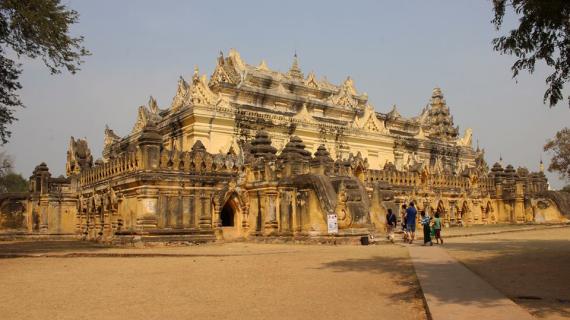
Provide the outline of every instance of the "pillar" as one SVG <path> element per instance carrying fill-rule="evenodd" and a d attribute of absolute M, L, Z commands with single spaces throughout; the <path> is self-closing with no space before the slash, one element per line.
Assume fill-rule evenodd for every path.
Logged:
<path fill-rule="evenodd" d="M 265 234 L 270 235 L 275 234 L 278 228 L 277 215 L 277 207 L 276 203 L 277 199 L 277 191 L 266 191 L 267 208 L 268 212 L 267 217 L 265 223 Z"/>

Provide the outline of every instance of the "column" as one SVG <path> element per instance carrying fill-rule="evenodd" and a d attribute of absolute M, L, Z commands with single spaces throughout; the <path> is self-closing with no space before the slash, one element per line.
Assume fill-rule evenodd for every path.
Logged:
<path fill-rule="evenodd" d="M 209 200 L 210 202 L 209 192 L 204 191 L 200 191 L 200 214 L 199 225 L 200 229 L 206 230 L 210 230 L 212 227 L 212 221 L 210 209 L 210 205 Z"/>
<path fill-rule="evenodd" d="M 265 223 L 266 234 L 271 235 L 276 233 L 278 228 L 277 215 L 277 208 L 276 204 L 277 196 L 277 191 L 267 191 L 266 194 L 268 212 L 267 217 Z"/>

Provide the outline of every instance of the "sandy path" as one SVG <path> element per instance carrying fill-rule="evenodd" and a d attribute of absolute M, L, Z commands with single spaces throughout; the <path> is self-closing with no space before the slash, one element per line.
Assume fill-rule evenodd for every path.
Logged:
<path fill-rule="evenodd" d="M 232 243 L 228 244 L 180 248 L 124 249 L 77 248 L 68 250 L 63 245 L 43 252 L 67 253 L 77 251 L 100 252 L 193 254 L 191 257 L 115 257 L 32 258 L 0 259 L 0 313 L 4 319 L 71 319 L 86 318 L 109 319 L 187 319 L 191 318 L 264 319 L 270 318 L 283 319 L 426 319 L 414 272 L 405 248 L 389 245 L 367 246 L 317 246 Z M 0 252 L 12 251 L 8 245 L 19 247 L 17 251 L 36 252 L 33 248 L 21 244 L 0 244 Z"/>
<path fill-rule="evenodd" d="M 551 229 L 462 238 L 451 238 L 446 240 L 445 246 L 450 254 L 517 303 L 525 308 L 539 319 L 570 319 L 570 228 Z"/>

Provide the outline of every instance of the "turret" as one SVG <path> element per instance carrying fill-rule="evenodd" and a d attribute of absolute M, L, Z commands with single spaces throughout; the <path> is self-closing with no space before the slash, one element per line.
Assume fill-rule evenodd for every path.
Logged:
<path fill-rule="evenodd" d="M 266 160 L 274 160 L 277 149 L 271 145 L 271 140 L 268 133 L 263 130 L 261 130 L 256 133 L 255 139 L 251 143 L 252 146 L 250 150 L 251 154 L 256 158 L 263 158 Z"/>
<path fill-rule="evenodd" d="M 298 174 L 305 174 L 308 168 L 308 163 L 311 158 L 311 155 L 309 151 L 305 149 L 305 145 L 301 139 L 297 136 L 292 136 L 290 140 L 282 151 L 278 158 L 283 164 L 284 174 L 286 176 Z"/>
<path fill-rule="evenodd" d="M 314 158 L 310 162 L 313 173 L 318 174 L 325 175 L 329 175 L 332 171 L 334 162 L 330 156 L 330 154 L 324 145 L 320 145 L 314 155 Z"/>
<path fill-rule="evenodd" d="M 304 76 L 299 66 L 297 54 L 295 52 L 293 62 L 291 67 L 287 74 L 287 75 L 293 79 L 300 80 L 302 81 L 304 78 Z"/>

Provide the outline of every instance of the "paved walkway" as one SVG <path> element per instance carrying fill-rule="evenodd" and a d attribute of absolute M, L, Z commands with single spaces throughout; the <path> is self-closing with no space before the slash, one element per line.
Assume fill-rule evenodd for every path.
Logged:
<path fill-rule="evenodd" d="M 413 245 L 408 248 L 430 312 L 433 320 L 458 319 L 467 320 L 474 319 L 484 319 L 525 320 L 534 318 L 527 312 L 453 258 L 443 249 L 438 247 L 426 247 Z"/>

